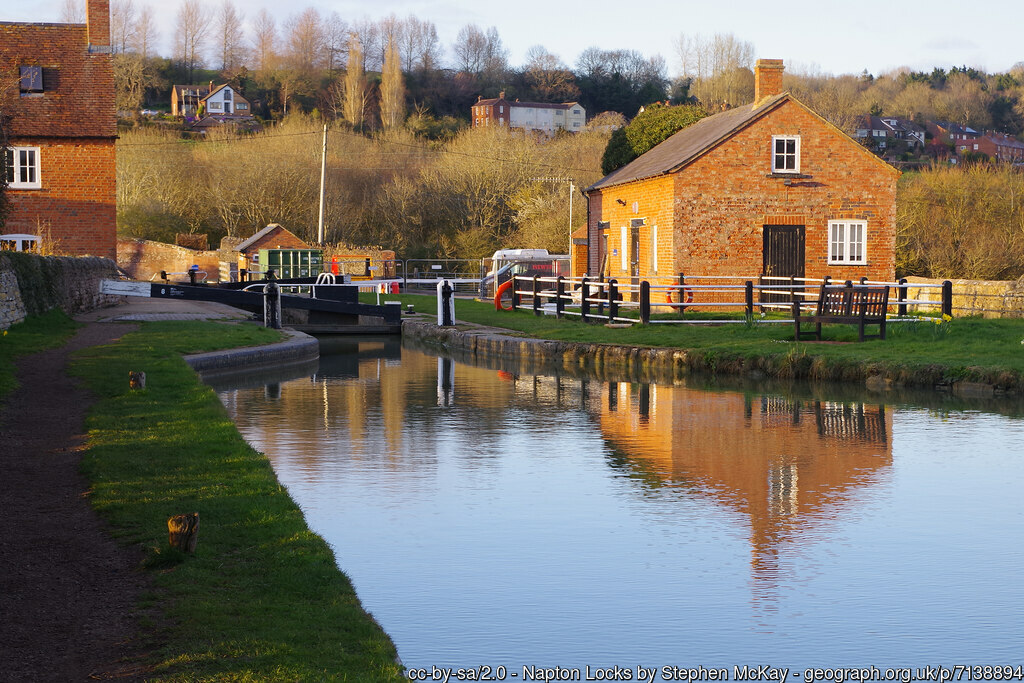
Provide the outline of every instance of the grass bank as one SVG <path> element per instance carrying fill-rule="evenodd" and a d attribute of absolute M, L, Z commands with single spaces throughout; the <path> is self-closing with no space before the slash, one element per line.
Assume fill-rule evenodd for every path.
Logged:
<path fill-rule="evenodd" d="M 74 333 L 78 326 L 73 320 L 59 310 L 53 310 L 42 315 L 29 317 L 24 321 L 0 333 L 0 402 L 17 387 L 14 361 L 19 356 L 62 346 Z"/>
<path fill-rule="evenodd" d="M 793 342 L 791 323 L 751 324 L 732 322 L 715 325 L 686 325 L 650 324 L 612 330 L 600 324 L 586 324 L 573 317 L 536 316 L 526 311 L 496 311 L 491 303 L 460 299 L 455 302 L 457 320 L 506 329 L 511 333 L 560 341 L 685 349 L 692 369 L 726 372 L 742 372 L 754 369 L 784 376 L 844 381 L 876 374 L 906 385 L 932 386 L 964 381 L 985 382 L 1005 391 L 1024 391 L 1024 320 L 964 318 L 935 323 L 924 321 L 889 323 L 887 339 L 858 343 L 856 329 L 848 325 L 824 325 L 823 342 Z M 436 303 L 434 296 L 401 295 L 402 305 L 413 304 L 417 311 L 435 313 Z"/>
<path fill-rule="evenodd" d="M 349 580 L 338 570 L 331 548 L 308 529 L 300 511 L 277 481 L 268 460 L 242 439 L 212 390 L 200 383 L 180 354 L 277 341 L 277 333 L 253 325 L 204 322 L 155 322 L 111 345 L 87 349 L 78 355 L 72 369 L 98 397 L 88 420 L 89 441 L 82 467 L 93 486 L 90 499 L 124 543 L 144 549 L 143 571 L 149 574 L 152 589 L 143 606 L 154 681 L 295 681 L 300 680 L 401 681 L 392 643 L 361 606 Z M 174 514 L 200 512 L 197 552 L 187 557 L 169 549 L 166 522 Z M 146 371 L 148 388 L 137 392 L 128 389 L 128 370 Z"/>

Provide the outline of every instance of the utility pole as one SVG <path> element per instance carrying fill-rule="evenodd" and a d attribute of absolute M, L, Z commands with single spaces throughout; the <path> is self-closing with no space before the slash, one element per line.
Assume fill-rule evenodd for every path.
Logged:
<path fill-rule="evenodd" d="M 320 246 L 324 246 L 325 234 L 324 223 L 325 201 L 325 186 L 326 164 L 327 138 L 327 124 L 323 125 L 323 135 L 322 156 L 320 186 L 319 205 L 318 238 L 318 242 Z"/>

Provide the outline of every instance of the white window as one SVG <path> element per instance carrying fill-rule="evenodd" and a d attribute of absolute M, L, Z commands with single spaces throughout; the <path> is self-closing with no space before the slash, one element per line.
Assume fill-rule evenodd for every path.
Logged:
<path fill-rule="evenodd" d="M 219 101 L 209 101 L 209 108 L 211 111 L 218 110 L 222 110 L 222 103 Z"/>
<path fill-rule="evenodd" d="M 629 243 L 629 231 L 626 226 L 622 226 L 621 231 L 621 271 L 628 271 L 629 269 L 628 247 Z"/>
<path fill-rule="evenodd" d="M 40 147 L 14 147 L 5 149 L 8 187 L 12 189 L 41 189 L 40 168 Z"/>
<path fill-rule="evenodd" d="M 657 225 L 652 225 L 650 238 L 651 244 L 651 268 L 653 273 L 657 273 L 658 267 L 658 232 Z"/>
<path fill-rule="evenodd" d="M 772 173 L 800 173 L 800 136 L 772 136 Z"/>
<path fill-rule="evenodd" d="M 866 264 L 866 221 L 852 220 L 835 220 L 829 222 L 829 264 Z"/>

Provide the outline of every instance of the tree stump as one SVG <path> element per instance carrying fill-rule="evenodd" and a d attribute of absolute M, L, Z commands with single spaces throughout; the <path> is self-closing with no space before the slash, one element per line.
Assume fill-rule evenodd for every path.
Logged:
<path fill-rule="evenodd" d="M 193 513 L 176 515 L 168 519 L 169 538 L 170 546 L 182 552 L 189 553 L 195 553 L 199 523 L 199 512 Z"/>
<path fill-rule="evenodd" d="M 145 389 L 146 383 L 146 377 L 145 372 L 141 372 L 129 371 L 129 384 L 131 389 L 136 390 Z"/>

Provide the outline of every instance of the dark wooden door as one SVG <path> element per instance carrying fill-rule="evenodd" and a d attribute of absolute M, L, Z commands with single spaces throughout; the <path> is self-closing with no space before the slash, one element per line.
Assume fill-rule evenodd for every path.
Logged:
<path fill-rule="evenodd" d="M 766 225 L 763 229 L 763 275 L 774 277 L 790 277 L 803 278 L 805 274 L 805 225 Z M 791 295 L 788 291 L 775 294 L 764 294 L 761 298 L 762 302 L 783 301 L 791 301 Z M 776 285 L 784 283 L 776 280 L 767 280 L 765 284 Z"/>

